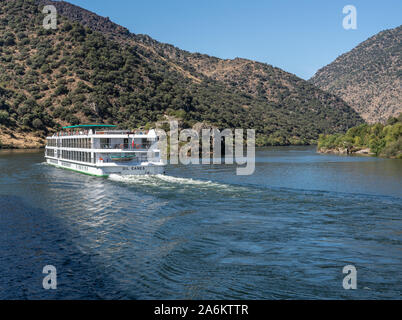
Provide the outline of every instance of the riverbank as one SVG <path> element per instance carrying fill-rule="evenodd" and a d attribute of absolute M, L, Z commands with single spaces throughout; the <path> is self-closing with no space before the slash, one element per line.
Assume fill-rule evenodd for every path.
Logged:
<path fill-rule="evenodd" d="M 385 125 L 380 123 L 371 125 L 365 124 L 349 129 L 346 134 L 324 135 L 320 135 L 318 142 L 317 151 L 321 153 L 346 154 L 353 155 L 351 154 L 383 157 L 387 158 L 402 159 L 402 114 L 397 118 L 390 118 Z"/>
<path fill-rule="evenodd" d="M 35 133 L 31 132 L 14 132 L 9 129 L 0 128 L 0 149 L 39 149 L 45 147 L 45 140 L 43 137 L 39 136 Z"/>
<path fill-rule="evenodd" d="M 371 156 L 375 156 L 377 155 L 373 152 L 372 152 L 370 148 L 355 148 L 351 149 L 339 147 L 337 148 L 327 148 L 321 147 L 323 148 L 317 148 L 317 152 L 325 154 L 349 155 L 354 155 Z"/>

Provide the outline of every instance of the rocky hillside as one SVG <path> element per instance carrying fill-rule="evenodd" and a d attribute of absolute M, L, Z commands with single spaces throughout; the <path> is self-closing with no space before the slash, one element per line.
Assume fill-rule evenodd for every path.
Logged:
<path fill-rule="evenodd" d="M 329 92 L 338 95 L 351 106 L 367 121 L 371 123 L 378 122 L 384 122 L 391 116 L 397 116 L 402 110 L 402 26 L 381 32 L 365 41 L 349 52 L 344 54 L 339 57 L 332 63 L 319 70 L 311 79 L 310 82 Z"/>
<path fill-rule="evenodd" d="M 136 35 L 104 18 L 68 3 L 36 0 L 5 0 L 0 2 L 0 139 L 3 147 L 17 146 L 26 147 L 39 145 L 46 134 L 62 125 L 92 122 L 114 123 L 124 127 L 153 126 L 155 122 L 171 117 L 181 118 L 183 127 L 190 127 L 199 122 L 206 122 L 222 128 L 255 128 L 259 145 L 276 145 L 308 143 L 318 138 L 319 133 L 344 132 L 349 128 L 362 122 L 361 118 L 342 100 L 317 88 L 305 81 L 272 66 L 242 59 L 222 60 L 204 55 L 188 53 L 169 45 L 160 43 L 144 35 Z M 44 15 L 41 11 L 43 3 L 53 3 L 59 11 L 58 28 L 54 30 L 45 30 L 42 25 Z"/>

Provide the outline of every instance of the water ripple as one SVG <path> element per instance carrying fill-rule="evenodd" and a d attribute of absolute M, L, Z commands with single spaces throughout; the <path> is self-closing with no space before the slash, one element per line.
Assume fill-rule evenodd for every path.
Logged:
<path fill-rule="evenodd" d="M 90 177 L 40 164 L 42 157 L 39 153 L 0 158 L 8 164 L 0 168 L 0 267 L 4 270 L 0 284 L 1 298 L 153 299 L 238 299 L 347 298 L 400 298 L 402 283 L 400 268 L 402 264 L 402 199 L 393 192 L 374 194 L 370 187 L 333 190 L 331 183 L 326 190 L 320 180 L 307 188 L 302 184 L 292 184 L 295 178 L 290 175 L 294 165 L 301 166 L 305 162 L 301 159 L 293 163 L 287 152 L 285 160 L 265 161 L 257 162 L 257 175 L 240 178 L 230 173 L 233 168 L 220 166 L 170 167 L 167 175 L 135 177 L 113 175 L 106 179 Z M 54 262 L 60 272 L 60 290 L 53 296 L 41 289 L 41 266 Z M 345 291 L 342 287 L 342 267 L 353 263 L 358 269 L 358 291 Z M 282 179 L 289 181 L 287 185 L 276 184 L 272 166 L 283 173 Z M 355 170 L 356 159 L 349 163 L 342 159 L 340 173 L 347 164 Z M 372 170 L 372 165 L 377 163 L 374 159 L 363 163 L 369 166 L 368 175 Z M 337 157 L 327 163 L 328 158 L 322 158 L 326 165 L 335 166 Z M 311 163 L 306 163 L 305 169 L 310 171 Z M 286 168 L 279 169 L 278 164 L 287 164 Z M 323 163 L 315 159 L 317 168 Z M 273 174 L 263 176 L 262 172 Z"/>

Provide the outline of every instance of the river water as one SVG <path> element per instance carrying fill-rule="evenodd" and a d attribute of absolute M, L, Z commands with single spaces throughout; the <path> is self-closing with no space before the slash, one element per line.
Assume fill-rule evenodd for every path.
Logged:
<path fill-rule="evenodd" d="M 316 154 L 313 147 L 281 147 L 257 150 L 256 171 L 252 176 L 235 176 L 235 165 L 169 166 L 165 176 L 96 178 L 44 165 L 43 151 L 0 151 L 0 299 L 365 299 L 402 298 L 402 160 Z M 54 265 L 57 270 L 57 290 L 45 290 L 42 286 L 44 265 Z M 354 265 L 357 271 L 357 290 L 345 290 L 341 284 L 345 275 L 342 271 L 345 265 Z"/>

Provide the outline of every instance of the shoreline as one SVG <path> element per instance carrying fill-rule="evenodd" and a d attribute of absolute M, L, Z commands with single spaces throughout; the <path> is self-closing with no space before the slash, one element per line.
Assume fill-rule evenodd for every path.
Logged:
<path fill-rule="evenodd" d="M 3 150 L 44 150 L 45 148 L 46 147 L 42 145 L 40 146 L 30 146 L 22 147 L 6 145 L 1 145 L 0 147 L 0 151 Z"/>
<path fill-rule="evenodd" d="M 4 146 L 0 146 L 0 151 L 5 150 L 3 151 L 10 150 L 45 150 L 45 146 L 42 145 L 37 147 L 33 146 L 22 147 L 16 146 L 2 145 Z M 302 144 L 304 145 L 296 144 L 289 144 L 287 145 L 277 145 L 257 146 L 256 144 L 255 149 L 260 148 L 279 147 L 310 147 L 317 146 L 317 144 Z"/>
<path fill-rule="evenodd" d="M 376 156 L 376 154 L 372 152 L 371 152 L 370 148 L 354 148 L 350 149 L 346 148 L 338 147 L 336 148 L 317 148 L 317 152 L 319 153 L 326 154 L 349 155 L 371 156 Z"/>

